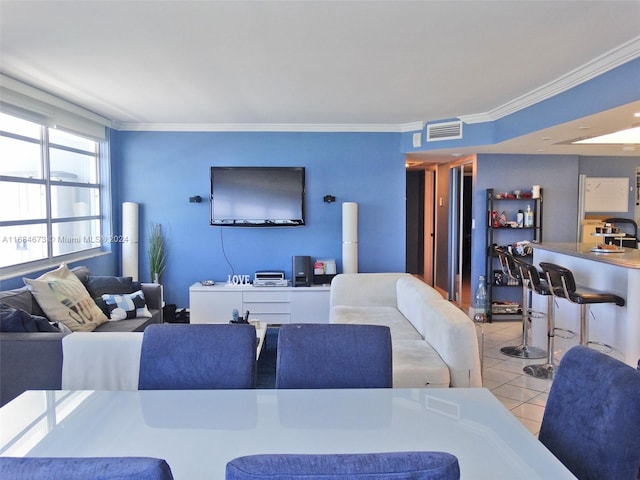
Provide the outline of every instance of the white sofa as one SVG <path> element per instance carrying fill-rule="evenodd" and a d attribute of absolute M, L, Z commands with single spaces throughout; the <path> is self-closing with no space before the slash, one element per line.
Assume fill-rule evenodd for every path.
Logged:
<path fill-rule="evenodd" d="M 395 388 L 447 387 L 482 387 L 481 370 L 476 329 L 471 319 L 457 307 L 445 299 L 434 289 L 410 274 L 402 273 L 362 273 L 358 274 L 339 274 L 332 280 L 330 296 L 330 323 L 354 323 L 384 325 L 391 327 L 393 358 L 393 384 Z"/>

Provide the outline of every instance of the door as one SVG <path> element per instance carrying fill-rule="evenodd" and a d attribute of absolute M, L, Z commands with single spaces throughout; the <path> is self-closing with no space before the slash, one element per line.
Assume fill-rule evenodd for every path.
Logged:
<path fill-rule="evenodd" d="M 426 170 L 407 170 L 406 181 L 406 272 L 421 276 L 426 283 L 433 286 L 434 280 L 434 237 L 435 225 L 434 221 L 435 215 L 434 211 L 435 187 L 435 170 L 427 168 Z"/>

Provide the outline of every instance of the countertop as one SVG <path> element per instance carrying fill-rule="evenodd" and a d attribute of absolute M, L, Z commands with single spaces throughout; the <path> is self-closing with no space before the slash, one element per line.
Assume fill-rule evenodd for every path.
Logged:
<path fill-rule="evenodd" d="M 605 263 L 631 269 L 640 269 L 640 249 L 624 248 L 622 252 L 591 252 L 592 244 L 574 243 L 564 243 L 544 242 L 539 244 L 530 244 L 533 248 L 567 255 L 590 260 L 597 262 Z"/>

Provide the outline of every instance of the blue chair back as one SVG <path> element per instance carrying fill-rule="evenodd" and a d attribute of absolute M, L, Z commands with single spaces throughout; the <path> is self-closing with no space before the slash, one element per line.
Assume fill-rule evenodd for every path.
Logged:
<path fill-rule="evenodd" d="M 412 480 L 457 480 L 461 477 L 457 458 L 449 453 L 441 452 L 394 452 L 390 453 L 344 454 L 289 454 L 255 455 L 236 458 L 226 465 L 226 480 L 250 480 L 284 478 L 288 480 L 391 480 L 395 479 Z"/>
<path fill-rule="evenodd" d="M 147 457 L 110 457 L 62 458 L 26 457 L 0 457 L 0 479 L 5 480 L 48 480 L 52 479 L 81 480 L 172 480 L 173 476 L 170 468 L 165 460 Z"/>
<path fill-rule="evenodd" d="M 567 351 L 561 361 L 550 390 L 538 439 L 580 480 L 637 480 L 640 469 L 640 371 L 607 355 L 584 346 L 576 346 Z"/>
<path fill-rule="evenodd" d="M 139 390 L 198 389 L 238 389 L 255 388 L 256 380 L 256 353 L 257 343 L 255 326 L 248 324 L 153 324 L 144 329 L 141 351 L 139 379 Z"/>
<path fill-rule="evenodd" d="M 392 363 L 391 334 L 387 326 L 351 324 L 287 324 L 281 326 L 278 337 L 276 367 L 276 388 L 392 388 Z"/>

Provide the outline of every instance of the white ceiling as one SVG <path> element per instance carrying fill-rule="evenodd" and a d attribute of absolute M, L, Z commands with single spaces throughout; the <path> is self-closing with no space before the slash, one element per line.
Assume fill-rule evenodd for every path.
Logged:
<path fill-rule="evenodd" d="M 267 125 L 346 129 L 345 125 L 366 130 L 402 130 L 403 125 L 488 112 L 547 84 L 640 36 L 640 1 L 399 1 L 98 1 L 88 0 L 0 1 L 0 68 L 2 73 L 41 88 L 105 116 L 122 128 L 158 126 L 239 126 L 263 129 Z M 493 148 L 522 149 L 533 153 L 541 148 L 536 136 Z M 622 124 L 626 111 L 609 113 L 604 125 Z M 567 131 L 564 139 L 578 137 Z"/>

